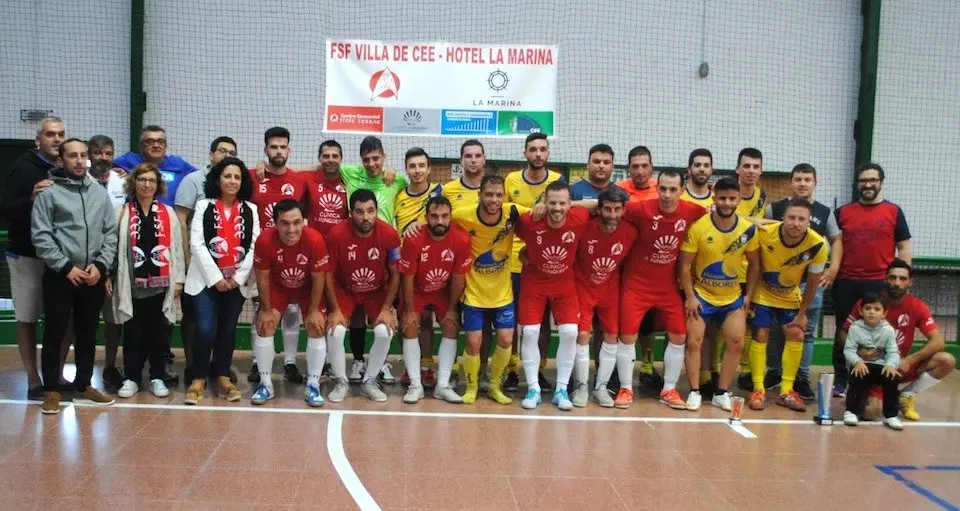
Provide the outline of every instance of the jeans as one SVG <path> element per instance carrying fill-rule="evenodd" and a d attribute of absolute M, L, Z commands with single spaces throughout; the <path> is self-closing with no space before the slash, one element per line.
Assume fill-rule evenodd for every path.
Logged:
<path fill-rule="evenodd" d="M 163 379 L 165 375 L 164 355 L 169 351 L 171 330 L 163 311 L 163 304 L 165 297 L 165 292 L 150 297 L 141 299 L 133 299 L 133 315 L 123 326 L 123 346 L 124 374 L 127 379 L 140 383 L 145 359 L 149 360 L 150 366 L 150 379 Z"/>
<path fill-rule="evenodd" d="M 209 370 L 211 351 L 215 352 L 217 376 L 229 376 L 235 344 L 237 321 L 246 300 L 237 288 L 226 292 L 219 292 L 214 288 L 206 288 L 193 298 L 196 315 L 196 329 L 194 343 L 192 366 L 190 373 L 194 379 L 203 378 Z"/>
<path fill-rule="evenodd" d="M 43 303 L 45 322 L 41 358 L 43 385 L 45 391 L 58 391 L 61 373 L 60 362 L 61 346 L 72 314 L 73 318 L 76 373 L 74 388 L 79 392 L 85 391 L 90 385 L 94 367 L 96 336 L 99 325 L 100 315 L 105 299 L 105 282 L 103 278 L 93 286 L 82 284 L 76 287 L 62 274 L 46 269 L 42 278 Z"/>

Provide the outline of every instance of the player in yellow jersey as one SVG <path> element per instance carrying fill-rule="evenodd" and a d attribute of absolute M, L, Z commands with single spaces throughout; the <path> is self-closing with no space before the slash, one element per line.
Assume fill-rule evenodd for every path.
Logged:
<path fill-rule="evenodd" d="M 551 183 L 563 179 L 562 175 L 547 168 L 549 157 L 549 145 L 546 134 L 541 133 L 532 133 L 526 137 L 523 154 L 528 164 L 524 169 L 508 174 L 505 180 L 506 201 L 528 208 L 542 202 L 546 188 Z M 519 296 L 520 275 L 522 267 L 519 257 L 520 251 L 526 246 L 522 240 L 515 239 L 510 260 L 510 269 L 514 296 Z M 504 386 L 507 391 L 515 391 L 519 384 L 517 369 L 519 358 L 516 351 L 511 359 L 509 370 Z M 541 325 L 539 346 L 541 353 L 546 353 L 549 346 L 550 337 L 549 310 L 544 315 L 544 320 Z M 538 378 L 541 390 L 545 392 L 550 390 L 551 386 L 541 371 Z M 545 365 L 546 357 L 541 360 L 541 369 Z M 514 351 L 520 342 L 514 341 Z"/>
<path fill-rule="evenodd" d="M 480 184 L 484 174 L 486 163 L 483 143 L 475 139 L 468 139 L 461 145 L 460 154 L 460 163 L 462 170 L 462 176 L 443 185 L 442 194 L 453 204 L 454 209 L 464 206 L 477 206 L 479 202 L 479 193 Z"/>
<path fill-rule="evenodd" d="M 794 198 L 787 203 L 783 221 L 759 227 L 758 236 L 760 255 L 761 279 L 752 301 L 753 308 L 749 315 L 756 334 L 748 352 L 754 389 L 748 401 L 750 409 L 761 410 L 765 405 L 764 373 L 766 366 L 767 343 L 772 327 L 782 327 L 786 341 L 782 356 L 782 382 L 777 404 L 796 411 L 806 411 L 802 397 L 792 389 L 802 357 L 804 334 L 808 323 L 807 311 L 814 299 L 828 255 L 827 242 L 809 226 L 813 207 L 806 199 Z M 805 279 L 806 287 L 801 297 L 800 285 Z"/>
<path fill-rule="evenodd" d="M 408 185 L 397 193 L 394 209 L 394 223 L 403 243 L 405 238 L 415 236 L 426 226 L 426 204 L 429 199 L 442 194 L 442 185 L 430 183 L 431 163 L 429 155 L 421 147 L 413 147 L 405 153 L 404 165 L 407 173 Z M 433 388 L 436 383 L 436 375 L 433 369 L 434 313 L 426 308 L 421 314 L 419 336 L 421 355 L 421 381 L 425 389 Z M 401 378 L 401 384 L 406 385 L 410 383 L 409 373 L 404 372 Z"/>
<path fill-rule="evenodd" d="M 746 312 L 759 278 L 759 258 L 756 232 L 758 227 L 735 213 L 740 199 L 738 183 L 731 178 L 725 176 L 714 185 L 714 210 L 696 222 L 688 230 L 682 246 L 679 261 L 679 278 L 685 297 L 686 320 L 688 349 L 686 359 L 687 374 L 691 388 L 687 401 L 687 409 L 697 410 L 701 403 L 699 371 L 701 362 L 699 354 L 704 338 L 713 339 L 713 333 L 718 329 L 723 332 L 727 347 L 717 386 L 712 395 L 712 405 L 730 411 L 732 394 L 727 390 L 735 375 L 746 326 Z M 746 293 L 742 292 L 737 280 L 737 273 L 744 261 L 748 262 Z"/>
<path fill-rule="evenodd" d="M 480 349 L 483 324 L 490 318 L 496 331 L 497 347 L 490 363 L 491 373 L 488 395 L 500 404 L 509 404 L 513 401 L 502 392 L 501 385 L 503 374 L 511 357 L 511 349 L 516 322 L 514 303 L 514 293 L 510 280 L 509 259 L 514 241 L 514 229 L 520 214 L 526 212 L 528 208 L 512 204 L 504 204 L 504 179 L 497 174 L 483 176 L 480 191 L 480 203 L 477 207 L 466 206 L 455 209 L 453 213 L 453 222 L 469 234 L 473 265 L 466 277 L 466 285 L 462 301 L 463 328 L 466 339 L 465 353 L 461 362 L 466 379 L 466 388 L 462 398 L 464 403 L 475 403 L 479 390 Z"/>
<path fill-rule="evenodd" d="M 709 210 L 713 203 L 712 192 L 709 182 L 713 172 L 713 159 L 712 154 L 708 149 L 700 148 L 691 152 L 688 159 L 687 173 L 688 177 L 682 193 L 680 199 L 697 204 Z"/>

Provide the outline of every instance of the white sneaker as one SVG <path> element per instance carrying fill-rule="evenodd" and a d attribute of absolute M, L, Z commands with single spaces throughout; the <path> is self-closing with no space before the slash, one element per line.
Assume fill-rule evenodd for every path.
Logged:
<path fill-rule="evenodd" d="M 387 401 L 387 395 L 381 390 L 379 385 L 375 378 L 362 382 L 360 389 L 361 394 L 369 398 L 370 400 L 378 402 L 383 402 Z"/>
<path fill-rule="evenodd" d="M 894 430 L 898 430 L 898 431 L 903 429 L 903 424 L 898 417 L 892 417 L 884 419 L 884 424 L 889 428 Z"/>
<path fill-rule="evenodd" d="M 726 392 L 725 394 L 719 395 L 715 395 L 712 399 L 712 404 L 717 407 L 729 412 L 732 408 L 732 392 Z"/>
<path fill-rule="evenodd" d="M 422 384 L 410 384 L 403 398 L 404 403 L 410 404 L 414 404 L 424 397 L 424 390 Z"/>
<path fill-rule="evenodd" d="M 594 389 L 593 394 L 594 399 L 596 400 L 599 406 L 606 408 L 613 408 L 615 403 L 614 398 L 614 393 L 607 388 L 605 384 L 602 387 Z"/>
<path fill-rule="evenodd" d="M 458 394 L 450 387 L 444 387 L 436 386 L 433 395 L 435 399 L 443 400 L 449 403 L 459 404 L 463 402 L 462 396 Z"/>
<path fill-rule="evenodd" d="M 686 409 L 688 410 L 695 411 L 699 409 L 702 403 L 702 396 L 699 391 L 691 391 L 688 395 L 686 402 Z"/>
<path fill-rule="evenodd" d="M 573 391 L 570 395 L 571 402 L 576 407 L 583 408 L 587 406 L 589 399 L 589 393 L 587 385 L 581 382 L 575 382 Z"/>
<path fill-rule="evenodd" d="M 327 399 L 328 401 L 338 403 L 343 401 L 349 393 L 349 381 L 345 378 L 337 379 L 334 387 L 328 394 Z"/>
<path fill-rule="evenodd" d="M 365 362 L 362 360 L 354 360 L 349 377 L 349 383 L 359 383 L 362 381 L 366 366 Z"/>
<path fill-rule="evenodd" d="M 139 389 L 137 383 L 130 379 L 126 379 L 118 391 L 117 396 L 123 398 L 128 398 L 132 397 L 138 393 Z"/>
<path fill-rule="evenodd" d="M 163 398 L 169 396 L 170 392 L 169 390 L 161 379 L 152 379 L 151 382 L 151 393 L 156 397 Z"/>
<path fill-rule="evenodd" d="M 858 416 L 853 412 L 849 411 L 845 411 L 843 415 L 843 421 L 845 425 L 850 426 L 854 426 L 858 425 L 859 421 Z"/>
<path fill-rule="evenodd" d="M 392 364 L 388 363 L 384 363 L 377 378 L 381 383 L 385 384 L 392 385 L 396 383 L 396 379 L 392 373 Z"/>

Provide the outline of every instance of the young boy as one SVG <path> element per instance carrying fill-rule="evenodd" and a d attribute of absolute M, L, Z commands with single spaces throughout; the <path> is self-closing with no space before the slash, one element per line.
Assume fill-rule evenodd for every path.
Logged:
<path fill-rule="evenodd" d="M 868 389 L 874 385 L 881 385 L 884 394 L 883 405 L 884 425 L 895 430 L 900 430 L 904 427 L 898 417 L 898 375 L 897 370 L 900 358 L 893 327 L 885 320 L 886 304 L 878 293 L 868 292 L 862 298 L 862 319 L 855 321 L 849 329 L 844 349 L 844 355 L 847 363 L 851 370 L 851 377 L 843 420 L 847 426 L 856 426 L 863 411 Z"/>

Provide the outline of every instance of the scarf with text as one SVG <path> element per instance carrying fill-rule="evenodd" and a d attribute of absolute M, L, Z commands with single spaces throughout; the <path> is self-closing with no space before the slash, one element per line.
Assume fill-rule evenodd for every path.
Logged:
<path fill-rule="evenodd" d="M 145 214 L 141 212 L 136 199 L 128 201 L 129 223 L 129 238 L 133 264 L 133 287 L 138 288 L 157 288 L 170 287 L 170 242 L 171 228 L 169 212 L 166 208 L 154 200 Z"/>
<path fill-rule="evenodd" d="M 237 201 L 228 209 L 221 200 L 216 200 L 204 212 L 203 224 L 205 244 L 221 271 L 224 279 L 233 277 L 245 256 L 249 252 L 251 244 L 253 224 L 252 210 L 241 201 Z"/>

